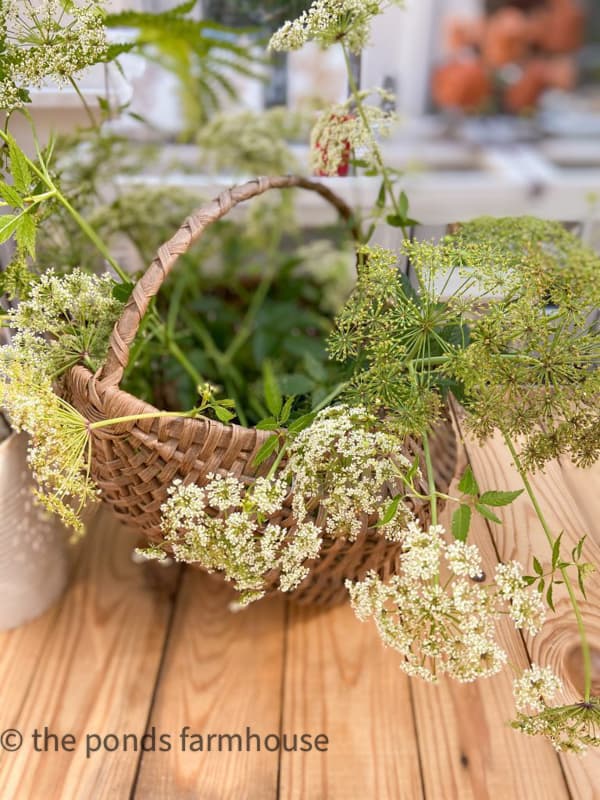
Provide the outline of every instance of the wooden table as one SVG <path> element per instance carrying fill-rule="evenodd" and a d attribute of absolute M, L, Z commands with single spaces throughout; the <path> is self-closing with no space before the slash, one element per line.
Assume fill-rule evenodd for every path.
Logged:
<path fill-rule="evenodd" d="M 396 654 L 382 647 L 371 625 L 359 623 L 347 605 L 327 612 L 295 608 L 281 598 L 265 600 L 241 613 L 229 613 L 230 590 L 193 570 L 133 564 L 130 555 L 136 539 L 101 512 L 76 556 L 72 584 L 60 604 L 29 625 L 0 635 L 1 729 L 18 728 L 25 738 L 18 752 L 0 752 L 0 795 L 3 800 L 97 800 L 198 798 L 204 800 L 267 800 L 274 798 L 365 800 L 440 798 L 515 800 L 600 797 L 600 756 L 558 756 L 547 742 L 522 736 L 505 725 L 513 710 L 509 672 L 475 684 L 445 682 L 436 687 L 407 679 L 398 667 Z M 600 467 L 584 472 L 556 462 L 535 482 L 551 522 L 570 542 L 589 531 L 588 558 L 600 564 Z M 576 632 L 566 600 L 559 596 L 556 611 L 535 641 L 525 641 L 507 627 L 502 633 L 512 662 L 523 667 L 529 658 L 554 665 L 571 683 L 581 681 Z M 526 500 L 522 498 L 504 514 L 503 526 L 478 522 L 473 537 L 484 551 L 487 571 L 499 559 L 530 559 L 532 540 L 538 553 L 545 553 L 538 525 Z M 245 734 L 247 729 L 263 737 L 280 732 L 328 736 L 327 752 L 232 752 L 207 748 L 207 734 Z M 494 441 L 482 449 L 471 443 L 461 449 L 461 463 L 469 457 L 482 489 L 520 486 L 503 447 Z M 593 578 L 585 607 L 593 643 L 600 643 L 599 581 Z M 193 736 L 204 735 L 204 752 L 190 751 Z M 43 738 L 45 726 L 52 733 L 68 739 Z M 187 748 L 182 752 L 181 733 L 185 726 Z M 38 753 L 31 735 L 36 732 Z"/>

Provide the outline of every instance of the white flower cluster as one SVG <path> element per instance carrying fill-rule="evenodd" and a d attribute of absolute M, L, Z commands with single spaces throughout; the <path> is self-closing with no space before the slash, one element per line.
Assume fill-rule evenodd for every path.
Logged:
<path fill-rule="evenodd" d="M 8 326 L 18 331 L 13 340 L 13 346 L 21 361 L 34 365 L 50 378 L 76 363 L 85 363 L 95 371 L 105 358 L 109 335 L 122 308 L 122 303 L 114 298 L 112 293 L 114 282 L 108 273 L 102 276 L 90 275 L 77 268 L 66 275 L 60 277 L 52 270 L 48 270 L 31 289 L 29 297 L 8 313 Z"/>
<path fill-rule="evenodd" d="M 164 543 L 140 551 L 148 557 L 163 558 L 170 552 L 178 560 L 190 563 L 197 562 L 207 569 L 222 572 L 241 594 L 241 603 L 245 604 L 262 596 L 268 581 L 278 574 L 279 587 L 283 592 L 295 589 L 308 575 L 307 561 L 319 557 L 323 535 L 355 539 L 368 515 L 380 515 L 389 501 L 391 485 L 396 486 L 400 471 L 410 469 L 411 463 L 399 453 L 401 444 L 397 436 L 377 431 L 375 418 L 360 407 L 351 408 L 341 405 L 320 412 L 310 427 L 298 434 L 289 446 L 288 460 L 279 477 L 258 478 L 248 486 L 232 475 L 209 475 L 206 486 L 186 485 L 177 479 L 169 489 L 169 496 L 162 508 L 162 528 Z M 413 516 L 405 506 L 399 503 L 397 513 L 380 529 L 382 536 L 395 541 L 410 536 L 406 526 L 413 526 Z M 292 509 L 295 525 L 291 528 L 283 527 L 270 519 L 283 508 L 291 486 L 293 492 Z"/>
<path fill-rule="evenodd" d="M 545 607 L 541 596 L 539 592 L 530 591 L 523 577 L 523 568 L 519 562 L 513 561 L 496 565 L 495 580 L 500 596 L 509 602 L 508 613 L 518 629 L 526 629 L 530 634 L 535 635 L 540 631 L 545 619 Z"/>
<path fill-rule="evenodd" d="M 267 522 L 269 516 L 281 508 L 288 492 L 287 484 L 281 479 L 259 478 L 248 487 L 235 477 L 209 474 L 207 483 L 203 488 L 193 484 L 187 486 L 177 479 L 169 489 L 169 497 L 162 507 L 162 530 L 165 538 L 162 546 L 154 546 L 140 552 L 149 557 L 165 558 L 166 554 L 164 547 L 171 551 L 176 560 L 192 563 L 197 562 L 210 571 L 221 571 L 241 594 L 240 603 L 244 605 L 264 595 L 267 577 L 279 571 L 279 586 L 282 591 L 292 591 L 309 573 L 305 561 L 319 557 L 322 532 L 314 523 L 307 521 L 290 530 L 275 523 Z"/>
<path fill-rule="evenodd" d="M 79 514 L 87 500 L 96 498 L 97 489 L 88 476 L 90 439 L 86 419 L 54 392 L 53 381 L 67 368 L 77 363 L 85 363 L 95 369 L 105 356 L 108 336 L 122 305 L 112 297 L 113 282 L 110 276 L 98 277 L 76 270 L 62 278 L 49 271 L 33 287 L 29 298 L 8 313 L 8 326 L 16 330 L 11 344 L 0 349 L 0 404 L 7 412 L 14 428 L 30 433 L 29 463 L 40 486 L 38 499 L 78 533 L 84 532 Z"/>
<path fill-rule="evenodd" d="M 375 168 L 379 166 L 376 161 L 377 144 L 374 138 L 374 132 L 383 137 L 388 136 L 398 119 L 396 115 L 377 106 L 366 104 L 362 106 L 365 117 L 353 110 L 351 106 L 353 98 L 344 103 L 335 105 L 320 114 L 311 132 L 310 151 L 311 167 L 318 174 L 336 176 L 340 167 L 346 166 L 353 154 L 366 163 L 367 167 Z M 361 100 L 369 96 L 370 91 L 358 92 Z M 389 93 L 379 91 L 380 95 L 387 98 Z"/>
<path fill-rule="evenodd" d="M 544 710 L 547 700 L 552 699 L 562 688 L 562 682 L 554 673 L 550 667 L 541 667 L 534 662 L 529 669 L 524 671 L 520 678 L 513 680 L 513 691 L 516 707 L 519 712 L 540 712 Z"/>
<path fill-rule="evenodd" d="M 380 14 L 391 5 L 402 5 L 401 0 L 315 0 L 307 11 L 303 12 L 300 17 L 293 21 L 287 21 L 272 37 L 269 45 L 270 49 L 278 51 L 288 51 L 300 49 L 307 41 L 315 41 L 324 49 L 342 41 L 350 52 L 359 54 L 369 42 L 371 21 L 374 17 Z"/>
<path fill-rule="evenodd" d="M 365 516 L 379 513 L 389 494 L 389 486 L 397 484 L 400 472 L 409 470 L 412 464 L 400 453 L 402 442 L 398 436 L 375 429 L 377 420 L 362 407 L 350 407 L 339 405 L 321 411 L 310 427 L 301 432 L 291 444 L 285 476 L 293 483 L 293 510 L 296 520 L 305 520 L 319 506 L 326 512 L 325 531 L 331 537 L 342 536 L 353 541 L 363 527 Z M 394 518 L 380 529 L 389 540 L 398 540 L 412 517 L 408 509 L 401 503 Z"/>
<path fill-rule="evenodd" d="M 482 573 L 481 559 L 477 547 L 457 541 L 446 545 L 444 528 L 431 525 L 427 532 L 411 521 L 402 537 L 403 551 L 399 573 L 385 583 L 374 571 L 358 582 L 346 582 L 353 607 L 359 619 L 373 618 L 383 642 L 398 651 L 404 658 L 402 667 L 407 674 L 434 682 L 444 673 L 461 682 L 468 682 L 497 673 L 507 662 L 507 654 L 497 641 L 497 623 L 513 600 L 507 582 L 501 587 L 474 583 L 468 578 L 478 578 Z M 527 591 L 518 582 L 515 586 L 515 594 L 523 609 L 522 594 Z M 445 582 L 441 581 L 442 557 L 451 575 Z M 536 608 L 533 620 L 525 619 L 523 623 L 535 627 L 539 621 Z"/>
<path fill-rule="evenodd" d="M 40 503 L 58 516 L 79 535 L 85 530 L 79 514 L 86 502 L 97 498 L 97 489 L 86 473 L 86 464 L 89 458 L 89 438 L 86 420 L 73 408 L 55 394 L 51 382 L 40 363 L 24 361 L 12 345 L 0 348 L 0 404 L 6 411 L 15 430 L 29 432 L 28 462 L 40 487 L 34 492 Z"/>
<path fill-rule="evenodd" d="M 103 0 L 74 0 L 68 4 L 57 0 L 2 0 L 0 11 L 0 24 L 4 30 L 5 46 L 2 56 L 3 68 L 0 84 L 0 108 L 9 109 L 23 105 L 28 87 L 39 87 L 48 79 L 64 85 L 80 74 L 84 69 L 104 59 L 109 51 L 103 19 Z"/>

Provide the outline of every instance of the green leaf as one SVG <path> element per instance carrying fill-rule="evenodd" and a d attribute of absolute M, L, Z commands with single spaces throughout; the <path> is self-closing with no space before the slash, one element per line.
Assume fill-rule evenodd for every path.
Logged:
<path fill-rule="evenodd" d="M 575 560 L 579 560 L 581 558 L 583 546 L 586 538 L 587 538 L 587 534 L 586 533 L 579 541 L 576 546 L 576 549 L 577 559 Z"/>
<path fill-rule="evenodd" d="M 295 397 L 290 395 L 286 400 L 279 416 L 279 422 L 282 426 L 287 422 L 290 416 L 294 401 Z"/>
<path fill-rule="evenodd" d="M 534 555 L 533 559 L 533 563 L 534 569 L 537 575 L 542 576 L 543 574 L 543 568 L 539 560 Z"/>
<path fill-rule="evenodd" d="M 514 491 L 488 491 L 483 493 L 480 498 L 481 502 L 493 507 L 499 507 L 508 505 L 523 493 L 523 490 L 518 490 Z"/>
<path fill-rule="evenodd" d="M 587 597 L 584 585 L 584 576 L 585 572 L 584 565 L 579 566 L 577 571 L 578 575 L 578 584 L 583 597 L 587 601 Z"/>
<path fill-rule="evenodd" d="M 254 466 L 259 466 L 277 450 L 279 449 L 279 436 L 273 435 L 265 441 L 259 450 L 253 462 Z"/>
<path fill-rule="evenodd" d="M 327 378 L 327 372 L 323 363 L 316 358 L 310 353 L 307 352 L 303 358 L 305 368 L 308 375 L 317 383 L 324 383 Z"/>
<path fill-rule="evenodd" d="M 364 159 L 354 158 L 349 160 L 349 163 L 353 166 L 359 168 L 368 168 L 369 164 L 369 162 Z"/>
<path fill-rule="evenodd" d="M 531 576 L 527 575 L 528 576 L 523 576 L 523 580 L 525 584 L 529 586 L 536 582 L 539 579 L 535 576 Z"/>
<path fill-rule="evenodd" d="M 258 422 L 255 426 L 257 430 L 263 430 L 272 431 L 277 429 L 278 425 L 277 419 L 271 416 L 264 419 Z"/>
<path fill-rule="evenodd" d="M 476 510 L 485 518 L 498 524 L 502 524 L 502 520 L 497 516 L 487 507 L 477 502 L 475 505 Z"/>
<path fill-rule="evenodd" d="M 399 215 L 404 219 L 408 217 L 409 203 L 408 198 L 404 190 L 399 195 L 398 201 L 398 205 Z"/>
<path fill-rule="evenodd" d="M 216 416 L 217 416 L 218 420 L 224 423 L 227 423 L 234 419 L 236 415 L 222 406 L 215 403 L 212 407 Z"/>
<path fill-rule="evenodd" d="M 552 566 L 553 570 L 556 569 L 558 562 L 560 558 L 560 551 L 561 541 L 564 531 L 561 531 L 554 543 L 552 549 Z"/>
<path fill-rule="evenodd" d="M 31 215 L 26 213 L 20 219 L 17 227 L 15 231 L 15 237 L 19 247 L 30 255 L 32 259 L 35 259 L 35 248 L 37 228 L 35 221 Z"/>
<path fill-rule="evenodd" d="M 124 303 L 128 301 L 135 284 L 127 282 L 128 283 L 115 283 L 112 289 L 112 294 L 115 299 L 120 301 Z"/>
<path fill-rule="evenodd" d="M 537 589 L 540 594 L 542 594 L 544 590 L 545 586 L 545 582 L 544 578 L 541 578 L 538 584 Z"/>
<path fill-rule="evenodd" d="M 462 542 L 466 541 L 470 527 L 472 515 L 472 511 L 469 505 L 461 504 L 457 510 L 453 513 L 452 518 L 451 528 L 454 538 Z"/>
<path fill-rule="evenodd" d="M 386 216 L 386 223 L 392 227 L 400 228 L 404 228 L 406 225 L 406 218 L 400 216 L 396 214 Z"/>
<path fill-rule="evenodd" d="M 386 201 L 386 187 L 385 182 L 382 182 L 378 194 L 376 201 L 376 206 L 379 208 L 384 208 Z"/>
<path fill-rule="evenodd" d="M 291 423 L 288 429 L 290 433 L 298 433 L 310 426 L 314 420 L 316 416 L 316 412 L 310 412 L 298 418 Z"/>
<path fill-rule="evenodd" d="M 458 485 L 458 488 L 463 494 L 471 496 L 477 496 L 479 493 L 479 487 L 476 480 L 470 465 L 468 464 Z"/>
<path fill-rule="evenodd" d="M 5 214 L 0 216 L 0 243 L 7 241 L 12 236 L 19 224 L 19 216 L 17 215 Z"/>
<path fill-rule="evenodd" d="M 416 475 L 419 469 L 420 465 L 418 454 L 414 459 L 409 469 L 406 474 L 406 479 L 410 482 Z"/>
<path fill-rule="evenodd" d="M 376 527 L 380 527 L 385 525 L 392 521 L 396 515 L 402 497 L 403 496 L 399 494 L 394 497 L 387 507 L 383 515 L 376 525 Z"/>
<path fill-rule="evenodd" d="M 265 360 L 263 364 L 263 380 L 264 394 L 266 405 L 269 411 L 273 416 L 278 417 L 282 409 L 283 404 L 283 400 L 280 388 L 270 360 Z"/>
<path fill-rule="evenodd" d="M 32 181 L 31 172 L 25 155 L 11 135 L 7 133 L 10 163 L 11 161 L 10 171 L 13 178 L 15 189 L 25 195 L 29 190 Z"/>
<path fill-rule="evenodd" d="M 547 590 L 546 597 L 546 601 L 548 605 L 553 612 L 555 612 L 555 609 L 553 601 L 553 585 L 551 582 Z"/>
<path fill-rule="evenodd" d="M 0 196 L 9 204 L 14 208 L 23 208 L 23 202 L 21 197 L 17 191 L 11 186 L 0 180 Z"/>

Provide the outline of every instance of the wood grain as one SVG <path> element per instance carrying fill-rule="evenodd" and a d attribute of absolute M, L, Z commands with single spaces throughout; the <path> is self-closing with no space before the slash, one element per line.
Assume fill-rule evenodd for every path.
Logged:
<path fill-rule="evenodd" d="M 46 633 L 41 630 L 44 620 L 34 623 L 40 635 L 37 668 L 28 682 L 26 698 L 13 723 L 25 736 L 20 752 L 0 754 L 0 784 L 5 797 L 24 799 L 55 798 L 126 797 L 134 778 L 139 755 L 131 752 L 98 753 L 87 760 L 84 746 L 86 733 L 143 733 L 162 651 L 170 607 L 169 591 L 172 578 L 167 579 L 166 592 L 148 586 L 146 570 L 132 563 L 129 555 L 135 539 L 118 527 L 107 513 L 101 512 L 87 538 L 73 582 Z M 31 733 L 45 727 L 58 735 L 73 734 L 76 738 L 75 752 L 34 752 Z M 10 689 L 19 692 L 24 686 L 13 678 Z"/>
<path fill-rule="evenodd" d="M 498 675 L 475 683 L 463 684 L 447 679 L 435 687 L 416 680 L 413 685 L 418 735 L 426 797 L 436 800 L 518 798 L 530 800 L 558 800 L 569 796 L 556 754 L 548 742 L 525 737 L 506 726 L 514 711 L 512 696 L 512 677 L 507 669 Z M 482 553 L 484 570 L 489 577 L 497 565 L 497 557 L 487 525 L 480 519 L 475 519 L 468 539 L 478 545 Z M 498 627 L 500 642 L 507 652 L 511 663 L 526 668 L 529 664 L 523 641 L 510 623 L 506 621 Z M 458 494 L 456 484 L 466 465 L 466 454 L 461 446 L 457 474 L 449 494 Z M 440 521 L 449 530 L 451 510 L 448 506 L 442 513 Z"/>
<path fill-rule="evenodd" d="M 600 564 L 600 529 L 597 516 L 593 519 L 588 511 L 581 511 L 589 501 L 591 509 L 598 501 L 594 498 L 598 490 L 597 471 L 573 472 L 574 468 L 551 462 L 542 473 L 535 475 L 532 482 L 547 520 L 556 535 L 563 529 L 564 555 L 568 557 L 572 548 L 584 533 L 589 533 L 585 548 L 586 560 Z M 538 637 L 525 637 L 533 661 L 553 668 L 565 684 L 564 701 L 569 702 L 581 699 L 583 678 L 578 630 L 565 590 L 558 586 L 555 592 L 556 614 L 549 613 L 548 619 Z M 536 555 L 546 568 L 550 563 L 549 546 L 527 497 L 523 495 L 511 506 L 499 510 L 503 525 L 492 524 L 495 541 L 501 560 L 518 559 L 531 571 L 531 556 Z M 495 488 L 506 489 L 520 488 L 520 478 L 502 441 L 497 437 L 481 448 L 467 436 L 467 449 L 482 490 Z M 571 792 L 579 800 L 600 797 L 600 754 L 592 752 L 583 759 L 568 755 L 560 755 Z M 594 681 L 596 688 L 600 678 L 600 582 L 596 572 L 587 582 L 588 602 L 580 598 L 588 636 L 594 650 L 596 670 Z M 577 497 L 572 491 L 577 484 Z"/>
<path fill-rule="evenodd" d="M 283 754 L 281 766 L 280 797 L 284 800 L 300 799 L 345 800 L 372 798 L 379 800 L 415 800 L 422 797 L 419 759 L 408 679 L 400 670 L 393 652 L 384 649 L 372 625 L 359 622 L 348 604 L 326 611 L 296 607 L 290 610 L 283 717 L 283 730 L 321 732 L 329 736 L 328 752 L 292 753 Z"/>
<path fill-rule="evenodd" d="M 137 798 L 221 800 L 225 798 L 253 798 L 267 800 L 277 795 L 278 752 L 248 752 L 208 751 L 207 734 L 241 734 L 245 745 L 246 727 L 258 735 L 279 734 L 284 646 L 284 602 L 282 598 L 269 598 L 237 613 L 231 613 L 228 608 L 234 594 L 224 582 L 190 569 L 185 573 L 156 700 L 148 725 L 173 735 L 174 746 L 169 753 L 144 753 L 136 790 Z M 187 724 L 190 734 L 200 734 L 204 737 L 202 752 L 181 751 L 179 733 Z M 210 747 L 219 746 L 215 738 Z M 253 748 L 257 740 L 250 740 Z"/>

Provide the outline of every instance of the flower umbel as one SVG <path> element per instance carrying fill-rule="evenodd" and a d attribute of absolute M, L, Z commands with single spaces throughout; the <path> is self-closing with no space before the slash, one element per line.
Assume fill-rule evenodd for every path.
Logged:
<path fill-rule="evenodd" d="M 347 165 L 351 152 L 364 161 L 367 168 L 374 168 L 377 164 L 378 153 L 374 132 L 383 137 L 388 136 L 397 120 L 395 114 L 373 105 L 363 105 L 364 116 L 353 112 L 354 96 L 344 103 L 333 106 L 320 114 L 311 132 L 311 166 L 316 174 L 334 176 L 340 174 L 340 169 Z M 370 91 L 358 92 L 359 100 L 364 100 L 372 94 Z M 388 97 L 388 93 L 378 92 L 384 97 Z"/>
<path fill-rule="evenodd" d="M 205 487 L 186 485 L 177 479 L 169 489 L 169 497 L 162 507 L 162 528 L 165 538 L 161 546 L 153 546 L 140 552 L 150 558 L 164 558 L 170 551 L 177 560 L 189 563 L 198 562 L 208 571 L 221 571 L 241 594 L 240 603 L 245 605 L 263 596 L 269 579 L 278 572 L 279 589 L 290 592 L 309 574 L 305 561 L 319 557 L 322 531 L 312 522 L 302 522 L 291 531 L 266 519 L 282 507 L 289 488 L 281 479 L 258 478 L 253 484 L 247 485 L 234 477 L 209 474 Z"/>
<path fill-rule="evenodd" d="M 512 727 L 528 735 L 541 735 L 548 738 L 556 750 L 560 752 L 564 751 L 582 755 L 590 747 L 600 747 L 600 698 L 592 696 L 589 700 L 565 706 L 549 706 L 541 701 L 535 705 L 542 708 L 537 714 L 531 715 L 519 713 L 516 719 L 512 721 Z"/>
<path fill-rule="evenodd" d="M 351 52 L 359 54 L 369 42 L 371 23 L 374 17 L 379 15 L 392 5 L 402 5 L 401 0 L 315 0 L 307 11 L 294 21 L 288 21 L 272 36 L 269 46 L 271 50 L 284 51 L 300 49 L 307 41 L 315 41 L 324 49 L 342 41 Z"/>
<path fill-rule="evenodd" d="M 69 82 L 88 67 L 106 59 L 108 52 L 108 45 L 103 19 L 103 2 L 99 0 L 73 0 L 69 4 L 56 0 L 2 0 L 0 11 L 0 50 L 3 66 L 0 81 L 0 108 L 9 109 L 19 107 L 28 102 L 28 88 L 39 87 L 48 79 L 61 84 Z"/>
<path fill-rule="evenodd" d="M 401 541 L 404 546 L 399 572 L 386 583 L 373 571 L 359 582 L 346 581 L 353 607 L 360 620 L 373 618 L 383 642 L 398 651 L 404 658 L 401 666 L 407 674 L 435 682 L 443 673 L 463 683 L 498 673 L 507 661 L 507 656 L 497 639 L 496 625 L 514 599 L 535 594 L 516 583 L 514 592 L 492 585 L 478 585 L 464 576 L 478 577 L 481 573 L 481 561 L 477 546 L 459 543 L 446 544 L 442 526 L 430 526 L 428 530 L 420 529 L 414 522 L 409 524 Z M 440 575 L 442 555 L 450 569 L 450 577 L 441 582 Z M 536 606 L 533 622 L 523 618 L 523 625 L 537 626 L 539 622 Z"/>

